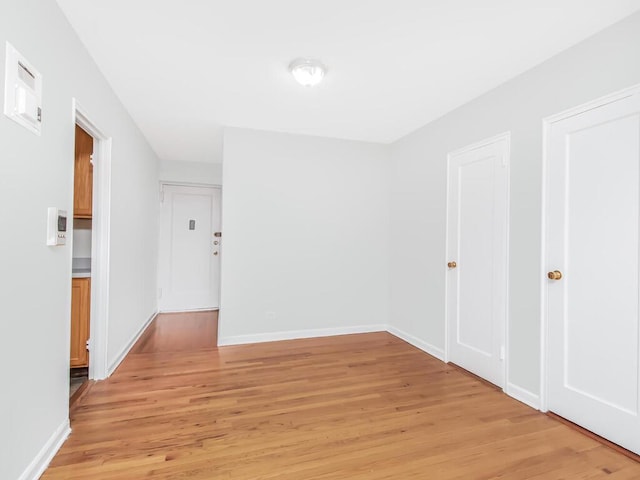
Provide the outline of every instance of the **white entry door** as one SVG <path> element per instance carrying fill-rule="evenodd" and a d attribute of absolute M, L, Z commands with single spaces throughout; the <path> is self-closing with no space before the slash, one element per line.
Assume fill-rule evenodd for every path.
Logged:
<path fill-rule="evenodd" d="M 640 93 L 578 109 L 548 123 L 546 194 L 546 267 L 550 272 L 546 284 L 548 335 L 548 409 L 636 453 L 640 453 L 639 369 L 639 287 Z"/>
<path fill-rule="evenodd" d="M 215 235 L 220 229 L 220 189 L 211 187 L 177 186 L 163 185 L 161 207 L 159 258 L 159 310 L 164 311 L 180 311 L 219 308 L 219 293 L 221 237 Z"/>
<path fill-rule="evenodd" d="M 449 154 L 448 177 L 447 313 L 448 330 L 447 360 L 454 363 L 499 386 L 504 387 L 504 352 L 506 313 L 507 267 L 508 178 L 509 148 L 509 135 L 503 135 Z"/>

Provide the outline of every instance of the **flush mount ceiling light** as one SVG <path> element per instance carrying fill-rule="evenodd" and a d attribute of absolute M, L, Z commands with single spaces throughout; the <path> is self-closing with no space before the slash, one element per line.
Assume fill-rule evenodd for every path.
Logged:
<path fill-rule="evenodd" d="M 323 64 L 317 60 L 305 58 L 298 58 L 289 64 L 289 70 L 297 82 L 303 86 L 310 87 L 317 85 L 323 80 L 327 70 Z"/>

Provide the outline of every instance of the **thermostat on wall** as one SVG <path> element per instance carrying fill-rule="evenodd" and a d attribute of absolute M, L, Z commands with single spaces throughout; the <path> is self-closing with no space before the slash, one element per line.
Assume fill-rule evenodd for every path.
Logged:
<path fill-rule="evenodd" d="M 40 136 L 42 117 L 42 75 L 7 41 L 6 48 L 5 81 L 4 110 L 5 115 L 34 133 Z"/>
<path fill-rule="evenodd" d="M 48 214 L 47 237 L 47 245 L 49 246 L 66 245 L 67 220 L 67 213 L 65 210 L 61 210 L 55 207 L 48 207 Z"/>

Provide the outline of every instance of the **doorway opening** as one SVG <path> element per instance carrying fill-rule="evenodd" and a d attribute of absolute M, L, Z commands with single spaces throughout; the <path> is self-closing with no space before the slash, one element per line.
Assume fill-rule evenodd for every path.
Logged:
<path fill-rule="evenodd" d="M 71 318 L 70 335 L 70 405 L 74 404 L 88 385 L 90 323 L 91 277 L 91 254 L 93 199 L 93 160 L 94 138 L 80 126 L 75 124 L 74 153 L 74 187 L 73 202 L 72 259 Z"/>
<path fill-rule="evenodd" d="M 107 362 L 107 328 L 109 304 L 109 241 L 110 215 L 111 139 L 100 130 L 77 100 L 73 99 L 72 106 L 75 141 L 72 245 L 73 249 L 72 272 L 72 290 L 70 364 L 70 401 L 76 401 L 90 380 L 100 380 L 108 377 Z"/>

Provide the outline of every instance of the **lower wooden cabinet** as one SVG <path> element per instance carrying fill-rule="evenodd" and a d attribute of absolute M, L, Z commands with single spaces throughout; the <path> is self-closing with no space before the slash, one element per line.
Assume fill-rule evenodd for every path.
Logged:
<path fill-rule="evenodd" d="M 71 368 L 78 367 L 88 367 L 88 357 L 89 353 L 86 345 L 89 338 L 90 322 L 90 278 L 72 278 L 71 327 L 70 364 Z"/>

